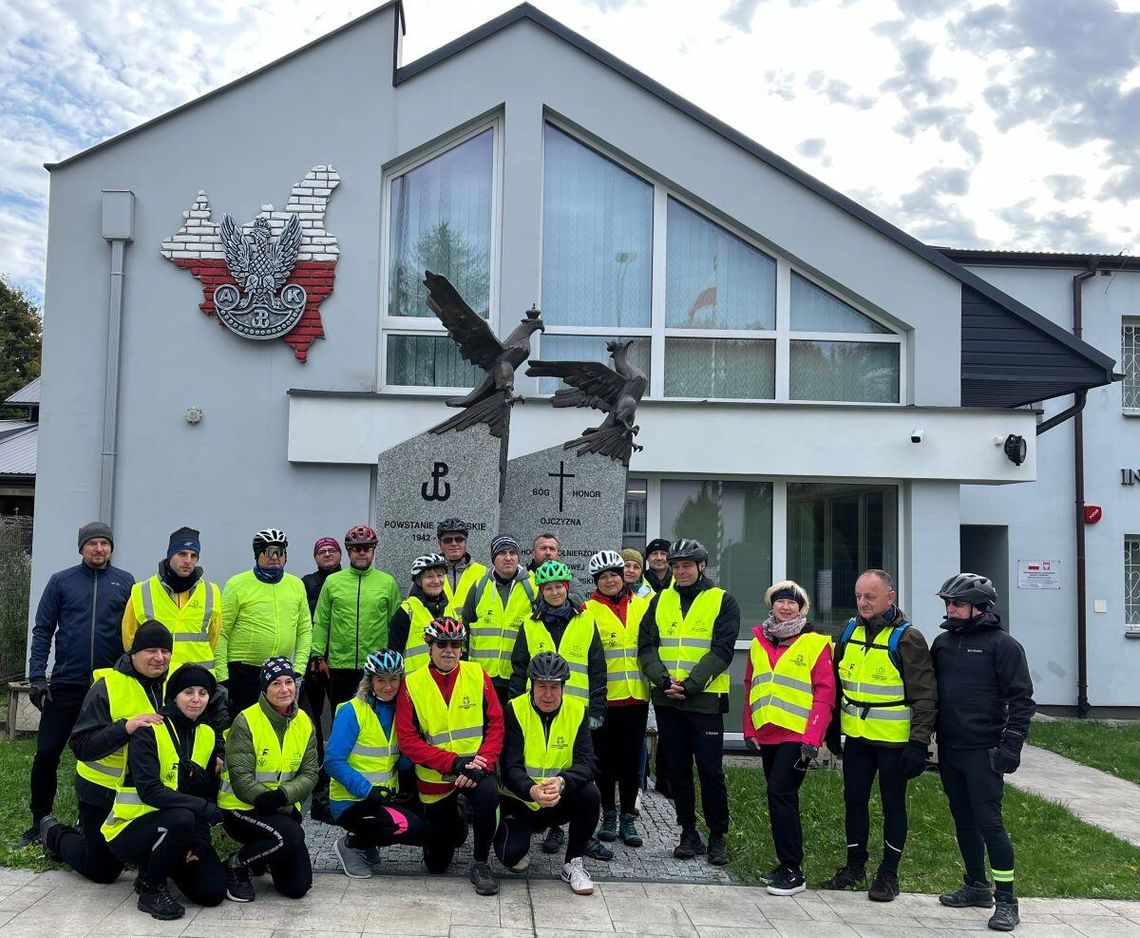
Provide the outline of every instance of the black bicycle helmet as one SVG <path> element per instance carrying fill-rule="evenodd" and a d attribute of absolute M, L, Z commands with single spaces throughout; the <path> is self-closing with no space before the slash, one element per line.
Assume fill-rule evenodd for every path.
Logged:
<path fill-rule="evenodd" d="M 671 563 L 682 560 L 690 560 L 707 563 L 709 556 L 708 550 L 698 540 L 687 538 L 680 538 L 671 545 L 668 554 L 668 561 Z"/>
<path fill-rule="evenodd" d="M 565 658 L 553 651 L 543 651 L 531 658 L 527 670 L 527 675 L 531 681 L 557 681 L 564 684 L 570 678 L 570 667 Z"/>
<path fill-rule="evenodd" d="M 997 592 L 990 579 L 984 576 L 963 571 L 947 579 L 938 592 L 938 596 L 945 601 L 967 602 L 984 611 L 997 602 Z"/>

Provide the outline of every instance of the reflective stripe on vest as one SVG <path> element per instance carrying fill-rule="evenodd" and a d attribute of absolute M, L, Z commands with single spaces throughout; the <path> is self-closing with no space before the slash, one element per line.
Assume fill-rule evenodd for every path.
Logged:
<path fill-rule="evenodd" d="M 195 585 L 186 604 L 180 607 L 174 602 L 158 575 L 132 586 L 131 601 L 137 622 L 154 619 L 166 625 L 173 635 L 174 643 L 169 670 L 170 674 L 183 664 L 192 663 L 211 669 L 215 666 L 214 653 L 209 638 L 209 626 L 216 609 L 220 607 L 220 591 L 217 585 L 201 578 Z"/>
<path fill-rule="evenodd" d="M 448 600 L 448 605 L 444 614 L 457 619 L 461 619 L 462 610 L 469 592 L 481 578 L 487 573 L 487 569 L 483 564 L 475 563 L 470 563 L 464 570 L 454 590 L 445 571 L 443 586 L 445 594 Z"/>
<path fill-rule="evenodd" d="M 686 615 L 682 615 L 680 593 L 671 585 L 657 595 L 656 618 L 660 640 L 660 658 L 674 680 L 683 681 L 688 677 L 693 668 L 711 648 L 713 626 L 720 611 L 725 591 L 717 587 L 706 588 L 695 597 Z M 730 678 L 727 669 L 711 680 L 703 691 L 718 694 L 728 694 L 730 685 Z"/>
<path fill-rule="evenodd" d="M 242 711 L 250 731 L 253 750 L 256 755 L 254 780 L 270 790 L 277 790 L 282 782 L 292 780 L 300 769 L 313 729 L 311 721 L 307 714 L 299 708 L 288 724 L 283 743 L 258 702 Z M 251 810 L 253 806 L 238 797 L 231 783 L 227 753 L 227 759 L 222 771 L 218 803 L 220 807 L 232 810 Z"/>
<path fill-rule="evenodd" d="M 904 743 L 910 738 L 911 711 L 905 699 L 905 686 L 901 674 L 890 657 L 888 643 L 894 626 L 884 626 L 870 641 L 862 624 L 856 626 L 846 644 L 838 667 L 841 689 L 841 730 L 846 736 L 874 741 Z"/>
<path fill-rule="evenodd" d="M 396 765 L 399 759 L 395 722 L 392 723 L 392 736 L 388 738 L 372 706 L 356 696 L 337 707 L 338 718 L 342 708 L 349 707 L 355 712 L 358 729 L 357 737 L 346 760 L 348 766 L 364 777 L 373 786 L 388 786 L 396 774 Z M 360 801 L 364 798 L 353 795 L 335 776 L 330 779 L 329 798 L 335 801 Z"/>
<path fill-rule="evenodd" d="M 407 674 L 428 664 L 430 660 L 429 648 L 423 639 L 424 630 L 434 617 L 418 597 L 410 597 L 400 604 L 409 617 L 409 626 L 408 637 L 404 653 L 404 669 Z"/>
<path fill-rule="evenodd" d="M 135 787 L 126 785 L 124 780 L 118 786 L 110 813 L 100 829 L 106 841 L 111 841 L 134 820 L 159 809 L 143 802 Z M 159 766 L 159 776 L 165 786 L 173 790 L 178 791 L 179 769 L 179 754 L 171 737 L 168 725 L 152 726 L 155 736 Z M 191 757 L 193 761 L 205 771 L 209 772 L 215 744 L 215 734 L 211 727 L 203 723 L 196 726 Z"/>
<path fill-rule="evenodd" d="M 585 604 L 591 609 L 605 653 L 607 670 L 607 701 L 634 699 L 648 701 L 650 696 L 648 683 L 641 671 L 637 658 L 637 649 L 640 623 L 649 605 L 648 600 L 636 596 L 631 597 L 626 606 L 626 621 L 624 625 L 608 604 L 592 599 Z"/>
<path fill-rule="evenodd" d="M 585 606 L 582 611 L 569 620 L 557 647 L 546 625 L 538 619 L 530 618 L 523 624 L 529 657 L 533 658 L 543 651 L 556 651 L 567 661 L 570 671 L 569 681 L 564 685 L 564 694 L 588 700 L 590 696 L 588 661 L 589 650 L 596 633 L 593 611 Z M 526 688 L 529 693 L 530 683 L 528 678 Z"/>
<path fill-rule="evenodd" d="M 529 580 L 525 578 L 513 584 L 504 608 L 496 583 L 492 581 L 492 571 L 487 571 L 473 588 L 479 597 L 476 607 L 476 621 L 467 624 L 470 636 L 468 658 L 478 663 L 491 678 L 509 679 L 512 671 L 511 656 L 520 626 L 531 614 L 535 596 L 534 589 Z"/>
<path fill-rule="evenodd" d="M 573 764 L 574 744 L 580 727 L 587 714 L 586 704 L 573 697 L 564 697 L 559 711 L 550 724 L 548 733 L 540 715 L 531 702 L 530 694 L 512 699 L 509 704 L 513 709 L 523 735 L 524 745 L 523 758 L 525 771 L 536 784 L 553 777 Z M 537 811 L 540 806 L 535 802 L 526 800 L 527 807 Z"/>
<path fill-rule="evenodd" d="M 769 723 L 802 735 L 806 730 L 813 700 L 811 677 L 812 671 L 831 640 L 824 634 L 809 632 L 802 633 L 780 654 L 773 671 L 767 651 L 754 636 L 750 648 L 750 658 L 753 676 L 748 692 L 749 715 L 755 730 Z"/>
<path fill-rule="evenodd" d="M 445 703 L 440 689 L 429 668 L 422 668 L 405 676 L 405 686 L 415 708 L 415 715 L 423 737 L 428 744 L 458 755 L 475 754 L 482 743 L 484 730 L 484 672 L 479 666 L 467 661 L 461 661 L 449 702 Z M 452 780 L 425 766 L 417 764 L 414 769 L 418 779 L 424 783 L 447 784 Z M 450 793 L 431 793 L 420 791 L 420 800 L 425 803 L 439 801 Z"/>
<path fill-rule="evenodd" d="M 111 721 L 128 720 L 143 713 L 151 712 L 157 709 L 154 702 L 150 700 L 139 681 L 112 668 L 97 669 L 93 675 L 94 682 L 104 681 L 108 697 Z M 99 760 L 79 761 L 76 767 L 77 774 L 92 783 L 115 791 L 126 769 L 126 745 Z"/>

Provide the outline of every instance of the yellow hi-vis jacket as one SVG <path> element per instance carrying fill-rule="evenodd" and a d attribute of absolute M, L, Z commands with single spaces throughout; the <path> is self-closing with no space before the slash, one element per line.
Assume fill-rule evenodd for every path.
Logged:
<path fill-rule="evenodd" d="M 524 738 L 524 767 L 526 772 L 536 784 L 553 777 L 573 765 L 574 745 L 581 723 L 587 716 L 587 705 L 577 698 L 564 695 L 559 712 L 553 719 L 547 732 L 540 715 L 532 703 L 530 695 L 526 694 L 510 701 Z M 541 806 L 537 802 L 525 801 L 530 810 L 539 810 Z"/>
<path fill-rule="evenodd" d="M 459 671 L 449 702 L 445 704 L 442 694 L 428 668 L 422 668 L 406 676 L 405 686 L 415 708 L 416 717 L 424 739 L 428 744 L 458 755 L 476 754 L 483 741 L 484 725 L 484 678 L 482 669 L 469 661 L 459 661 Z M 414 769 L 418 779 L 426 783 L 445 784 L 449 781 L 444 775 L 428 767 L 417 764 Z M 420 800 L 426 804 L 441 800 L 450 793 L 428 793 L 420 790 Z"/>
<path fill-rule="evenodd" d="M 686 615 L 682 615 L 680 594 L 672 584 L 657 595 L 656 620 L 660 638 L 660 658 L 674 680 L 683 682 L 702 657 L 710 652 L 714 624 L 719 614 L 725 591 L 717 586 L 702 591 L 694 599 Z M 730 686 L 730 674 L 725 670 L 712 679 L 703 691 L 718 694 L 728 694 Z"/>
<path fill-rule="evenodd" d="M 393 781 L 396 776 L 396 766 L 400 756 L 396 738 L 396 727 L 393 719 L 391 737 L 387 736 L 372 707 L 366 702 L 355 696 L 337 707 L 337 712 L 347 706 L 354 709 L 359 730 L 357 738 L 346 760 L 347 764 L 375 786 L 394 788 Z M 334 776 L 330 780 L 329 799 L 335 801 L 359 801 L 364 799 L 353 794 Z"/>
<path fill-rule="evenodd" d="M 634 593 L 626 605 L 626 620 L 624 624 L 607 604 L 590 598 L 585 605 L 591 610 L 605 653 L 607 672 L 607 701 L 633 699 L 645 701 L 650 700 L 650 688 L 638 662 L 638 640 L 640 623 L 649 605 L 649 599 L 639 597 Z"/>
<path fill-rule="evenodd" d="M 434 618 L 432 614 L 418 597 L 410 596 L 400 604 L 409 619 L 409 627 L 404 656 L 404 671 L 408 674 L 425 666 L 431 661 L 429 648 L 423 637 L 424 629 Z"/>
<path fill-rule="evenodd" d="M 487 567 L 481 563 L 471 562 L 463 571 L 456 586 L 452 587 L 450 579 L 445 573 L 443 584 L 445 594 L 448 600 L 448 605 L 444 614 L 457 619 L 462 619 L 461 613 L 469 592 L 488 571 Z"/>
<path fill-rule="evenodd" d="M 812 632 L 800 633 L 792 644 L 784 650 L 772 668 L 767 651 L 754 636 L 751 643 L 752 682 L 748 692 L 748 710 L 753 727 L 757 729 L 766 724 L 773 724 L 803 735 L 806 729 L 813 701 L 812 670 L 830 641 L 828 635 Z"/>
<path fill-rule="evenodd" d="M 263 712 L 259 701 L 242 711 L 250 730 L 253 749 L 256 755 L 255 781 L 272 790 L 279 788 L 281 783 L 294 778 L 302 764 L 313 729 L 311 720 L 303 710 L 299 710 L 289 724 L 282 744 L 269 718 Z M 218 802 L 220 807 L 231 810 L 252 810 L 252 805 L 241 800 L 236 794 L 231 784 L 227 759 L 223 767 Z"/>
<path fill-rule="evenodd" d="M 221 591 L 216 584 L 200 579 L 193 587 L 185 604 L 179 607 L 157 574 L 144 581 L 135 583 L 131 590 L 130 605 L 136 624 L 151 619 L 161 622 L 171 631 L 174 641 L 169 671 L 172 675 L 182 664 L 194 663 L 211 670 L 215 667 L 214 649 L 220 625 Z"/>
<path fill-rule="evenodd" d="M 137 679 L 111 668 L 96 669 L 93 674 L 94 684 L 103 679 L 107 691 L 111 721 L 129 720 L 140 714 L 154 712 L 157 708 Z M 97 760 L 77 762 L 76 773 L 91 783 L 116 791 L 125 772 L 126 764 L 126 745 L 109 755 Z"/>
<path fill-rule="evenodd" d="M 563 633 L 561 641 L 556 645 L 546 625 L 541 621 L 532 617 L 524 623 L 524 632 L 530 659 L 545 651 L 555 651 L 568 662 L 570 670 L 570 678 L 564 686 L 564 697 L 580 698 L 588 707 L 590 696 L 588 658 L 595 631 L 594 616 L 589 608 L 583 607 L 582 611 L 570 619 Z M 530 683 L 528 678 L 526 686 L 529 691 Z"/>
<path fill-rule="evenodd" d="M 875 637 L 869 638 L 863 625 L 857 624 L 844 646 L 842 657 L 838 665 L 841 699 L 841 730 L 848 737 L 881 742 L 906 743 L 910 736 L 911 710 L 906 701 L 904 679 L 889 655 L 889 639 L 894 630 L 890 625 L 880 629 Z"/>
<path fill-rule="evenodd" d="M 466 623 L 469 634 L 468 660 L 478 663 L 491 678 L 505 680 L 511 677 L 512 669 L 511 656 L 520 626 L 531 614 L 535 595 L 533 586 L 525 578 L 513 584 L 505 608 L 496 585 L 492 580 L 493 572 L 487 571 L 473 588 L 478 596 L 476 621 Z"/>

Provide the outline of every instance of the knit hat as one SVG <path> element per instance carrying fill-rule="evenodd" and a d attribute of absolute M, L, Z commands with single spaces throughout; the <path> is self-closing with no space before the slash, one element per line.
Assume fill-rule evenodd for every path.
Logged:
<path fill-rule="evenodd" d="M 148 649 L 164 649 L 168 651 L 173 651 L 173 637 L 169 629 L 159 621 L 151 619 L 139 624 L 128 653 L 133 654 Z"/>
<path fill-rule="evenodd" d="M 315 558 L 321 549 L 325 548 L 335 548 L 339 553 L 341 550 L 340 544 L 334 537 L 325 536 L 316 540 L 313 547 L 313 555 Z"/>
<path fill-rule="evenodd" d="M 627 548 L 620 551 L 620 554 L 625 561 L 635 561 L 640 566 L 644 567 L 644 559 L 642 555 L 638 550 L 631 548 Z"/>
<path fill-rule="evenodd" d="M 80 552 L 87 541 L 98 538 L 105 538 L 110 542 L 113 550 L 114 545 L 111 526 L 101 521 L 95 521 L 84 525 L 79 529 L 78 536 L 78 548 Z"/>
<path fill-rule="evenodd" d="M 178 693 L 191 687 L 198 686 L 205 688 L 209 696 L 214 697 L 216 690 L 216 681 L 212 673 L 207 669 L 199 664 L 187 663 L 178 668 L 167 680 L 164 699 L 168 705 L 173 702 Z"/>
<path fill-rule="evenodd" d="M 169 561 L 175 554 L 183 550 L 190 550 L 200 555 L 201 550 L 199 530 L 184 526 L 175 531 L 170 535 L 166 557 Z"/>
<path fill-rule="evenodd" d="M 263 663 L 260 678 L 260 691 L 265 692 L 270 684 L 276 679 L 282 676 L 289 676 L 296 679 L 297 675 L 294 669 L 291 659 L 283 656 L 270 657 Z"/>
<path fill-rule="evenodd" d="M 493 558 L 503 551 L 512 550 L 516 553 L 521 553 L 521 547 L 517 539 L 509 535 L 503 534 L 499 534 L 494 537 L 491 542 L 491 556 Z"/>
<path fill-rule="evenodd" d="M 671 546 L 668 540 L 661 538 L 657 538 L 650 541 L 647 545 L 645 555 L 647 557 L 655 551 L 660 550 L 668 553 Z"/>

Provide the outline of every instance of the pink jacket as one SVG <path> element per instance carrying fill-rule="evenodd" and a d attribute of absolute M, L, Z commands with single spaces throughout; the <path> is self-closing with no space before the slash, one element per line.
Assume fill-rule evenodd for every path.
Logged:
<path fill-rule="evenodd" d="M 787 742 L 803 742 L 818 748 L 822 746 L 836 700 L 836 686 L 830 645 L 824 648 L 811 673 L 813 699 L 807 727 L 803 735 L 773 724 L 765 724 L 754 728 L 748 702 L 753 670 L 750 652 L 746 668 L 745 678 L 744 735 L 746 741 L 753 740 L 759 745 L 769 745 Z M 753 627 L 753 638 L 766 653 L 773 669 L 780 656 L 793 647 L 795 643 L 774 645 L 765 637 L 762 625 Z"/>

